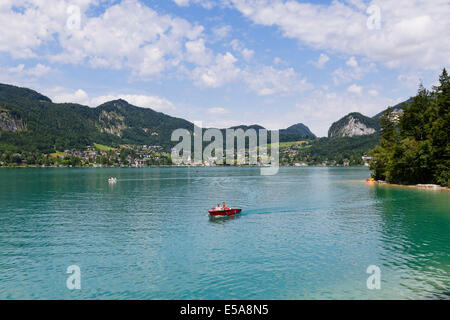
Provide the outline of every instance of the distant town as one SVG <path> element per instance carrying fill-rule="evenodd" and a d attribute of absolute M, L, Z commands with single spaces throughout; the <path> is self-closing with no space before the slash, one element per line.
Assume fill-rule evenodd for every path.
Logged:
<path fill-rule="evenodd" d="M 29 152 L 15 153 L 8 151 L 3 152 L 0 156 L 0 167 L 91 167 L 95 168 L 106 167 L 139 167 L 162 166 L 176 166 L 172 161 L 170 153 L 165 150 L 162 146 L 156 145 L 120 145 L 116 147 L 110 147 L 98 144 L 91 146 L 87 146 L 85 150 L 66 150 L 49 154 Z M 365 155 L 361 158 L 357 157 L 343 158 L 339 160 L 316 157 L 311 157 L 309 154 L 302 152 L 310 146 L 308 141 L 301 141 L 290 143 L 280 143 L 280 166 L 348 166 L 363 165 L 368 166 L 372 157 Z M 209 161 L 204 161 L 201 163 L 196 163 L 190 159 L 182 166 L 212 166 L 223 165 L 223 163 L 217 163 L 216 158 L 213 158 Z M 248 160 L 249 155 L 248 150 L 245 155 L 245 160 L 244 165 L 250 165 Z M 258 156 L 257 166 L 262 166 L 263 164 Z"/>

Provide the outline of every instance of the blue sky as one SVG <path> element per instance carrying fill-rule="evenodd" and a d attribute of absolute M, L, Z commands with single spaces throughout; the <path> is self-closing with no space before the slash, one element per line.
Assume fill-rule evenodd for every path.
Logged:
<path fill-rule="evenodd" d="M 0 82 L 29 87 L 46 94 L 56 102 L 76 102 L 94 107 L 109 100 L 121 98 L 141 107 L 148 107 L 193 121 L 202 121 L 205 126 L 225 127 L 241 124 L 260 124 L 272 129 L 284 128 L 301 121 L 319 136 L 325 136 L 331 123 L 348 113 L 357 111 L 370 116 L 415 94 L 420 79 L 428 87 L 435 83 L 440 70 L 450 65 L 450 7 L 447 0 L 419 1 L 379 1 L 217 0 L 125 0 L 121 1 L 99 0 L 2 0 L 0 7 Z"/>

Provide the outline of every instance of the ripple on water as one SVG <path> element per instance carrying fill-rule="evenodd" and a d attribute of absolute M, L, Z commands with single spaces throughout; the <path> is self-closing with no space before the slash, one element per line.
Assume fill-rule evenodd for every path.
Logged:
<path fill-rule="evenodd" d="M 281 168 L 278 175 L 271 177 L 260 176 L 259 168 L 202 168 L 194 175 L 191 168 L 151 168 L 147 169 L 40 170 L 0 170 L 0 298 L 142 299 L 373 299 L 450 298 L 450 218 L 448 212 L 450 201 L 448 193 L 419 192 L 409 188 L 392 188 L 361 183 L 368 175 L 367 168 Z M 242 215 L 223 219 L 208 219 L 207 209 L 222 201 L 244 209 Z M 65 289 L 66 267 L 73 264 L 80 264 L 83 277 L 83 289 L 75 294 Z M 368 265 L 379 265 L 382 272 L 382 290 L 369 291 L 366 287 Z M 118 183 L 112 187 L 106 183 L 108 176 L 118 176 Z"/>

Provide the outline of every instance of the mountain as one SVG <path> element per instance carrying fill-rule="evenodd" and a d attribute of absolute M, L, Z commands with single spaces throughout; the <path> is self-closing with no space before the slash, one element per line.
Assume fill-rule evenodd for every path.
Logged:
<path fill-rule="evenodd" d="M 124 100 L 115 100 L 103 104 L 94 109 L 95 116 L 98 122 L 97 126 L 101 133 L 117 136 L 121 142 L 132 144 L 153 144 L 166 145 L 170 144 L 170 138 L 173 131 L 179 128 L 186 129 L 192 132 L 195 126 L 192 123 L 184 119 L 172 117 L 160 112 L 155 111 L 149 108 L 141 108 L 130 104 Z"/>
<path fill-rule="evenodd" d="M 49 98 L 29 89 L 0 84 L 0 148 L 16 151 L 38 151 L 47 153 L 69 149 L 81 149 L 94 143 L 110 145 L 116 144 L 137 144 L 160 145 L 168 149 L 172 144 L 170 138 L 173 130 L 179 128 L 193 130 L 193 124 L 188 121 L 163 114 L 147 108 L 140 108 L 132 105 L 123 100 L 112 101 L 95 108 L 70 103 L 58 104 L 52 102 Z"/>
<path fill-rule="evenodd" d="M 7 101 L 13 103 L 19 103 L 25 100 L 39 101 L 48 102 L 53 102 L 49 98 L 33 90 L 26 88 L 22 88 L 10 85 L 0 84 L 0 97 L 2 101 Z"/>
<path fill-rule="evenodd" d="M 333 123 L 329 130 L 328 135 L 329 138 L 344 137 L 350 137 L 364 135 L 369 135 L 374 133 L 379 130 L 379 122 L 382 116 L 386 112 L 387 108 L 374 116 L 370 118 L 361 114 L 362 113 L 354 112 L 349 114 L 337 121 Z M 407 100 L 396 105 L 392 107 L 394 116 L 402 114 L 405 106 L 411 104 L 412 98 Z"/>
<path fill-rule="evenodd" d="M 173 130 L 181 128 L 192 132 L 195 126 L 192 122 L 164 114 L 151 109 L 134 106 L 123 100 L 109 101 L 95 108 L 71 103 L 54 103 L 47 97 L 30 89 L 0 84 L 0 155 L 5 151 L 23 153 L 50 153 L 70 149 L 83 150 L 94 143 L 114 147 L 120 144 L 141 145 L 158 145 L 168 152 L 177 142 L 170 141 Z M 300 150 L 308 163 L 320 163 L 334 160 L 339 163 L 347 159 L 356 164 L 361 162 L 361 156 L 366 153 L 378 143 L 379 120 L 382 112 L 371 118 L 358 113 L 351 113 L 331 125 L 329 132 L 329 137 L 317 139 L 307 126 L 301 123 L 280 130 L 280 142 L 294 142 L 309 140 L 303 149 L 294 143 L 289 155 Z M 257 124 L 248 126 L 244 125 L 232 127 L 231 129 L 265 129 Z M 401 112 L 403 105 L 394 106 L 395 111 Z M 227 129 L 221 129 L 222 133 Z M 268 137 L 270 144 L 270 133 Z"/>
<path fill-rule="evenodd" d="M 121 144 L 148 145 L 160 145 L 167 151 L 177 143 L 171 142 L 171 134 L 176 129 L 186 129 L 192 132 L 194 128 L 194 124 L 184 119 L 173 117 L 149 108 L 141 108 L 130 104 L 124 100 L 116 100 L 107 102 L 95 108 L 71 103 L 54 103 L 47 97 L 35 91 L 4 84 L 0 84 L 0 149 L 18 152 L 27 151 L 33 152 L 37 151 L 47 153 L 69 149 L 83 149 L 87 146 L 97 143 L 111 146 Z M 298 124 L 280 131 L 280 142 L 315 138 L 314 134 L 303 124 Z M 238 126 L 231 129 L 264 129 L 258 125 Z"/>
<path fill-rule="evenodd" d="M 328 135 L 329 138 L 344 137 L 352 137 L 357 136 L 374 134 L 379 128 L 379 124 L 377 120 L 368 117 L 361 114 L 361 113 L 354 112 L 347 115 L 336 122 L 333 123 L 329 130 Z"/>
<path fill-rule="evenodd" d="M 289 140 L 292 141 L 297 140 L 302 138 L 305 139 L 315 139 L 316 137 L 310 130 L 307 126 L 302 123 L 298 123 L 289 127 L 286 129 L 280 130 L 280 135 L 283 135 L 293 137 L 298 136 L 298 139 Z"/>
<path fill-rule="evenodd" d="M 249 129 L 252 129 L 257 131 L 265 128 L 259 125 L 255 124 L 253 125 L 248 126 L 246 125 L 242 125 L 230 127 L 229 129 L 238 130 L 236 129 L 241 129 L 245 131 Z"/>
<path fill-rule="evenodd" d="M 316 137 L 310 130 L 307 126 L 301 123 L 299 123 L 289 127 L 286 129 L 280 129 L 279 132 L 280 142 L 288 142 L 302 140 L 315 139 Z M 249 129 L 253 129 L 257 131 L 261 129 L 265 129 L 264 127 L 255 124 L 255 125 L 246 126 L 246 125 L 235 126 L 230 128 L 235 130 L 238 129 L 243 129 L 244 131 Z M 270 135 L 268 138 L 270 139 Z"/>
<path fill-rule="evenodd" d="M 404 110 L 405 105 L 409 105 L 412 101 L 413 98 L 411 98 L 407 100 L 396 105 L 392 107 L 393 109 L 393 113 L 396 114 L 402 114 Z M 385 113 L 387 109 L 386 109 L 372 117 L 372 119 L 379 121 L 384 113 Z"/>

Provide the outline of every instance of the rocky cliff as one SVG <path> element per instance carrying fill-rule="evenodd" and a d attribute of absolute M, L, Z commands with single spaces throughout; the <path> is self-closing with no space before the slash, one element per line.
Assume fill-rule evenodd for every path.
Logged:
<path fill-rule="evenodd" d="M 351 113 L 331 125 L 328 134 L 328 138 L 343 137 L 349 137 L 367 135 L 374 134 L 378 129 L 378 121 L 371 118 L 365 116 L 359 113 Z"/>
<path fill-rule="evenodd" d="M 0 109 L 0 131 L 3 130 L 15 132 L 16 131 L 21 131 L 25 130 L 25 125 L 23 121 L 23 120 L 15 118 L 15 117 L 11 115 L 9 111 L 5 109 Z"/>

